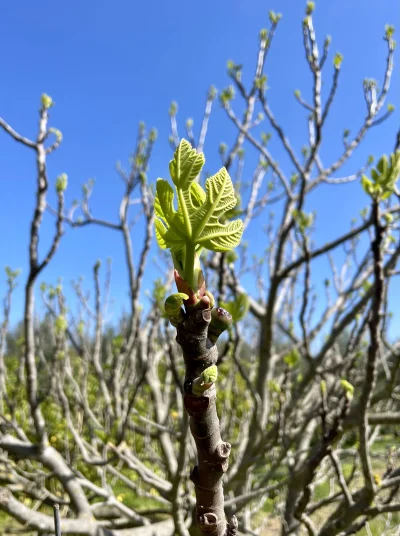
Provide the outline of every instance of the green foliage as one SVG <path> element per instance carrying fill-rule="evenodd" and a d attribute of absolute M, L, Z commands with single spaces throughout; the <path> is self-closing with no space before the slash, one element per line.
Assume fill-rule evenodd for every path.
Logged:
<path fill-rule="evenodd" d="M 54 324 L 54 326 L 56 334 L 61 335 L 67 330 L 68 324 L 66 319 L 64 315 L 60 315 L 55 319 Z"/>
<path fill-rule="evenodd" d="M 13 270 L 8 266 L 5 267 L 5 272 L 7 276 L 7 278 L 10 283 L 14 282 L 16 278 L 20 275 L 21 271 L 21 269 Z"/>
<path fill-rule="evenodd" d="M 295 208 L 292 212 L 293 217 L 295 220 L 301 232 L 302 233 L 303 233 L 309 228 L 310 228 L 313 223 L 314 219 L 314 215 L 311 213 L 307 214 L 301 211 L 300 212 L 296 209 Z"/>
<path fill-rule="evenodd" d="M 300 355 L 297 349 L 295 348 L 291 350 L 290 351 L 290 352 L 284 356 L 283 361 L 287 364 L 289 368 L 293 368 L 296 366 L 300 359 Z"/>
<path fill-rule="evenodd" d="M 221 302 L 221 307 L 230 313 L 232 317 L 233 322 L 237 322 L 243 319 L 246 315 L 249 309 L 249 299 L 246 293 L 239 293 L 234 300 L 226 302 Z"/>
<path fill-rule="evenodd" d="M 376 167 L 371 170 L 371 180 L 365 175 L 362 176 L 361 183 L 364 191 L 374 199 L 378 201 L 387 199 L 394 191 L 396 182 L 400 174 L 400 151 L 395 152 L 390 155 L 390 161 L 386 155 L 385 155 L 380 159 Z"/>
<path fill-rule="evenodd" d="M 267 75 L 264 74 L 256 79 L 255 84 L 256 87 L 261 90 L 264 91 L 267 89 L 267 83 L 268 79 Z"/>
<path fill-rule="evenodd" d="M 235 95 L 235 91 L 233 86 L 230 85 L 221 92 L 220 97 L 220 101 L 223 106 L 226 106 L 230 101 L 234 99 Z"/>
<path fill-rule="evenodd" d="M 155 210 L 157 218 L 155 222 L 155 230 L 158 243 L 162 249 L 170 249 L 173 254 L 175 267 L 183 278 L 194 290 L 197 286 L 196 274 L 194 269 L 195 257 L 199 255 L 204 248 L 218 252 L 229 251 L 239 244 L 243 230 L 243 222 L 239 219 L 224 224 L 220 221 L 230 209 L 236 205 L 237 201 L 231 179 L 225 168 L 206 180 L 206 192 L 195 180 L 204 165 L 204 153 L 197 153 L 186 140 L 182 140 L 177 148 L 169 166 L 170 174 L 176 190 L 178 201 L 178 211 L 174 207 L 174 191 L 166 180 L 158 179 L 156 187 Z"/>

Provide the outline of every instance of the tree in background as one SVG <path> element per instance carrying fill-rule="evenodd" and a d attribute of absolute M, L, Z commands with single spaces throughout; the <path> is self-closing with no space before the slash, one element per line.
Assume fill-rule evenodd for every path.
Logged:
<path fill-rule="evenodd" d="M 31 223 L 23 332 L 13 339 L 9 323 L 12 296 L 19 274 L 7 268 L 8 287 L 0 333 L 0 508 L 21 524 L 12 530 L 42 534 L 53 532 L 52 504 L 61 504 L 62 534 L 133 536 L 196 534 L 198 523 L 203 534 L 235 534 L 236 521 L 226 527 L 221 507 L 223 482 L 224 510 L 229 520 L 235 513 L 241 534 L 305 534 L 327 536 L 375 530 L 377 534 L 396 534 L 399 503 L 400 469 L 396 467 L 395 427 L 400 423 L 399 388 L 400 346 L 388 338 L 390 283 L 398 273 L 399 195 L 395 185 L 400 163 L 398 144 L 390 158 L 382 157 L 374 169 L 372 157 L 352 176 L 335 176 L 370 130 L 391 115 L 393 107 L 383 110 L 391 79 L 395 44 L 391 25 L 384 30 L 388 49 L 382 85 L 367 79 L 363 87 L 367 113 L 354 138 L 343 132 L 343 152 L 337 160 L 326 166 L 321 157 L 326 122 L 338 88 L 343 57 L 337 53 L 329 63 L 330 38 L 319 48 L 313 24 L 314 3 L 308 2 L 302 26 L 305 53 L 312 80 L 312 98 L 309 102 L 296 90 L 298 103 L 306 110 L 309 137 L 299 156 L 272 110 L 268 96 L 265 65 L 281 16 L 270 11 L 270 29 L 262 29 L 254 77 L 248 88 L 242 81 L 242 66 L 228 62 L 228 74 L 233 84 L 219 94 L 220 102 L 237 134 L 232 147 L 219 146 L 223 166 L 234 178 L 235 197 L 213 223 L 229 227 L 228 247 L 222 248 L 204 230 L 194 225 L 201 246 L 213 253 L 203 256 L 204 276 L 219 305 L 229 312 L 234 324 L 225 326 L 220 308 L 210 312 L 214 296 L 206 294 L 195 251 L 182 253 L 168 217 L 175 209 L 166 183 L 157 182 L 157 196 L 146 174 L 157 134 L 141 124 L 129 171 L 117 169 L 125 187 L 116 222 L 99 218 L 91 210 L 92 182 L 84 184 L 82 200 L 66 210 L 63 200 L 68 178 L 63 173 L 54 181 L 59 205 L 54 209 L 48 205 L 47 157 L 60 145 L 62 133 L 47 126 L 52 99 L 43 94 L 36 141 L 19 135 L 1 118 L 0 125 L 9 135 L 35 153 L 37 165 L 36 205 Z M 61 285 L 40 284 L 46 315 L 41 323 L 34 312 L 34 290 L 39 276 L 56 253 L 66 226 L 96 225 L 114 230 L 124 242 L 130 309 L 115 330 L 106 329 L 105 320 L 110 291 L 111 263 L 104 272 L 99 261 L 93 265 L 93 298 L 79 279 L 73 285 L 81 310 L 73 316 Z M 325 184 L 340 185 L 358 180 L 369 205 L 346 233 L 323 245 L 314 244 L 315 215 L 305 210 L 310 195 Z M 196 152 L 189 151 L 194 164 L 190 190 L 183 188 L 173 163 L 171 171 L 182 211 L 189 199 L 200 219 L 207 202 L 196 180 L 216 91 L 209 89 L 201 131 L 196 141 L 190 120 L 186 122 L 186 135 Z M 159 242 L 172 250 L 180 295 L 168 299 L 174 271 L 166 256 L 161 267 L 164 276 L 155 281 L 149 309 L 141 307 L 143 281 L 155 224 Z M 244 226 L 265 224 L 267 250 L 251 260 L 245 242 L 233 253 L 240 217 Z M 55 214 L 55 235 L 49 251 L 40 259 L 38 245 L 45 208 Z M 266 123 L 287 153 L 293 174 L 281 167 L 269 149 L 270 133 L 258 132 Z M 316 260 L 327 257 L 332 273 L 325 280 L 325 293 L 316 294 Z M 170 106 L 171 138 L 176 164 L 181 150 L 176 104 Z M 252 176 L 242 177 L 246 146 L 258 156 Z M 215 459 L 210 460 L 211 447 L 218 448 L 222 470 L 215 479 Z M 218 512 L 201 503 L 213 491 L 218 497 Z M 215 193 L 225 190 L 227 172 L 216 175 Z M 189 364 L 195 354 L 207 356 L 205 369 Z M 249 272 L 255 278 L 255 288 L 244 289 L 240 282 Z M 195 412 L 210 416 L 204 437 Z M 197 512 L 188 467 L 199 466 L 192 474 L 199 502 Z M 241 119 L 235 111 L 236 92 L 245 104 Z M 132 239 L 138 225 L 144 226 L 143 244 Z M 383 454 L 373 449 L 384 438 L 390 448 Z M 326 71 L 333 73 L 325 95 L 321 92 Z M 215 343 L 223 326 L 229 334 L 219 342 L 218 358 Z M 194 440 L 191 435 L 184 406 L 191 411 Z M 130 215 L 136 206 L 139 210 L 133 229 Z M 196 338 L 187 337 L 198 318 Z M 215 406 L 220 416 L 219 428 L 215 428 Z M 216 365 L 219 397 L 215 403 Z M 134 264 L 134 249 L 139 250 L 139 262 Z M 343 252 L 341 261 L 333 256 L 339 249 Z M 186 301 L 186 315 L 179 306 Z"/>

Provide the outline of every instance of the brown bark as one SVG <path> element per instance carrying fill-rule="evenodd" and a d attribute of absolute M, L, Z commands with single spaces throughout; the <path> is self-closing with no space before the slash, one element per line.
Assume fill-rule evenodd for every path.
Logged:
<path fill-rule="evenodd" d="M 193 381 L 200 376 L 205 369 L 217 363 L 218 357 L 218 349 L 208 336 L 208 329 L 212 318 L 211 309 L 199 309 L 187 307 L 187 311 L 184 322 L 177 326 L 177 341 L 182 348 L 186 369 L 184 388 L 184 405 L 190 417 L 190 429 L 196 444 L 199 464 L 192 469 L 191 478 L 195 486 L 196 500 L 196 521 L 202 534 L 206 534 L 210 536 L 232 536 L 236 534 L 237 522 L 235 517 L 227 524 L 224 511 L 223 476 L 228 467 L 228 461 L 231 445 L 222 440 L 216 406 L 216 389 L 214 384 L 200 396 L 193 396 L 192 391 Z"/>

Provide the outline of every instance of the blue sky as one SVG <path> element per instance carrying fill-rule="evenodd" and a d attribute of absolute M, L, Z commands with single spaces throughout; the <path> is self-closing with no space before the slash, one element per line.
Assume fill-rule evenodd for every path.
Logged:
<path fill-rule="evenodd" d="M 159 134 L 149 173 L 150 182 L 159 176 L 166 177 L 170 158 L 168 108 L 172 100 L 178 101 L 181 136 L 186 117 L 193 117 L 196 134 L 200 125 L 207 89 L 213 83 L 219 90 L 227 86 L 226 63 L 229 58 L 244 65 L 244 80 L 253 74 L 260 28 L 268 26 L 268 11 L 272 9 L 284 13 L 267 64 L 268 83 L 271 107 L 298 152 L 307 141 L 307 125 L 304 111 L 294 100 L 293 91 L 298 88 L 307 97 L 311 86 L 311 75 L 304 57 L 301 28 L 305 4 L 297 0 L 268 1 L 248 0 L 131 2 L 127 0 L 110 2 L 86 0 L 56 3 L 45 0 L 39 3 L 17 0 L 0 7 L 0 59 L 2 78 L 0 89 L 0 115 L 24 136 L 35 136 L 40 93 L 48 92 L 57 104 L 52 110 L 50 124 L 63 132 L 64 139 L 60 149 L 49 158 L 49 177 L 52 182 L 61 171 L 69 176 L 67 203 L 79 196 L 82 183 L 92 176 L 96 179 L 92 208 L 95 215 L 116 221 L 122 185 L 114 170 L 116 161 L 126 162 L 134 145 L 137 123 L 142 119 L 148 127 L 156 126 Z M 386 49 L 382 38 L 385 24 L 399 22 L 398 0 L 381 0 L 378 7 L 372 0 L 321 0 L 316 3 L 315 24 L 320 45 L 327 33 L 332 36 L 331 54 L 326 67 L 323 91 L 327 91 L 332 75 L 331 58 L 337 50 L 344 55 L 339 91 L 328 122 L 322 154 L 325 164 L 331 163 L 340 153 L 342 132 L 346 127 L 355 133 L 366 112 L 362 91 L 363 78 L 375 78 L 381 83 L 384 72 Z M 12 320 L 17 321 L 21 316 L 24 278 L 27 272 L 27 242 L 34 201 L 35 181 L 34 154 L 0 132 L 0 265 L 23 269 L 20 287 L 16 292 Z M 115 233 L 97 228 L 74 230 L 68 229 L 57 255 L 40 279 L 53 282 L 62 275 L 66 287 L 81 274 L 88 276 L 96 259 L 113 258 L 113 293 L 116 313 L 126 303 L 127 289 L 121 240 Z M 316 243 L 320 244 L 348 228 L 350 220 L 367 202 L 358 184 L 345 187 L 324 187 L 310 199 L 309 209 L 318 208 Z M 355 172 L 371 153 L 376 156 L 392 151 L 400 117 L 398 109 L 388 121 L 372 131 L 343 172 Z M 236 134 L 224 112 L 216 101 L 205 148 L 208 170 L 214 172 L 219 165 L 218 146 L 221 140 L 231 144 Z M 254 252 L 261 253 L 267 244 L 260 225 L 254 225 L 245 236 Z M 45 251 L 53 232 L 52 216 L 46 215 L 40 249 Z M 396 66 L 388 102 L 398 102 L 400 79 Z M 287 162 L 277 140 L 272 139 L 271 148 L 284 167 Z M 149 265 L 145 287 L 149 289 L 157 271 Z M 249 160 L 244 175 L 252 173 L 252 153 L 249 147 Z M 4 293 L 4 278 L 0 276 L 0 294 Z M 136 248 L 140 246 L 140 232 L 135 234 Z M 316 279 L 324 280 L 322 265 Z M 400 296 L 395 286 L 392 296 Z M 158 254 L 154 246 L 151 257 Z M 290 175 L 290 166 L 284 169 Z"/>

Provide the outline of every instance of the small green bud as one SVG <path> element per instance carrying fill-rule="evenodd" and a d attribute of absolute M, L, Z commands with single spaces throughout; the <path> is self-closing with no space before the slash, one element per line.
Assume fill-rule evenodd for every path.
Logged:
<path fill-rule="evenodd" d="M 213 365 L 204 370 L 201 375 L 202 378 L 205 383 L 214 383 L 217 379 L 218 375 L 218 371 L 217 366 Z"/>
<path fill-rule="evenodd" d="M 231 326 L 232 322 L 232 317 L 230 313 L 223 308 L 219 307 L 211 310 L 211 321 L 208 330 L 208 337 L 211 341 L 211 342 L 215 343 L 219 336 L 227 329 Z"/>
<path fill-rule="evenodd" d="M 354 386 L 346 380 L 345 379 L 341 379 L 340 382 L 341 387 L 343 388 L 346 393 L 346 395 L 350 401 L 353 397 L 354 391 Z"/>
<path fill-rule="evenodd" d="M 174 101 L 170 104 L 169 113 L 170 117 L 175 117 L 177 113 L 178 109 L 178 104 Z"/>
<path fill-rule="evenodd" d="M 205 292 L 205 296 L 207 296 L 209 298 L 210 302 L 210 308 L 212 309 L 214 307 L 215 303 L 215 299 L 212 293 L 207 290 Z"/>
<path fill-rule="evenodd" d="M 386 24 L 385 27 L 385 39 L 388 40 L 392 38 L 394 34 L 395 30 L 395 27 L 392 25 Z"/>
<path fill-rule="evenodd" d="M 217 379 L 218 375 L 218 370 L 216 366 L 212 365 L 204 370 L 199 377 L 194 380 L 192 384 L 192 393 L 196 396 L 202 396 L 206 390 L 210 389 Z"/>
<path fill-rule="evenodd" d="M 271 392 L 275 392 L 276 394 L 280 394 L 281 392 L 281 388 L 280 386 L 275 380 L 271 379 L 269 380 L 268 381 L 268 387 Z"/>
<path fill-rule="evenodd" d="M 395 106 L 391 103 L 390 102 L 387 106 L 388 113 L 389 112 L 393 112 L 395 110 Z"/>
<path fill-rule="evenodd" d="M 350 131 L 349 129 L 345 129 L 343 133 L 343 137 L 346 138 L 350 135 Z"/>
<path fill-rule="evenodd" d="M 377 81 L 373 79 L 369 79 L 367 78 L 363 80 L 363 86 L 365 90 L 369 90 L 377 87 Z"/>
<path fill-rule="evenodd" d="M 393 220 L 393 215 L 390 213 L 385 213 L 383 216 L 383 217 L 388 224 L 390 224 Z"/>
<path fill-rule="evenodd" d="M 264 28 L 260 30 L 259 35 L 260 41 L 265 41 L 267 39 L 268 35 L 268 30 Z"/>
<path fill-rule="evenodd" d="M 332 40 L 332 37 L 329 35 L 327 35 L 324 42 L 324 46 L 327 47 L 329 46 Z"/>
<path fill-rule="evenodd" d="M 302 154 L 304 158 L 308 158 L 307 157 L 309 153 L 309 147 L 304 145 L 301 150 Z"/>
<path fill-rule="evenodd" d="M 62 141 L 63 135 L 61 131 L 59 129 L 55 128 L 49 128 L 48 132 L 53 134 L 55 135 L 58 142 Z"/>
<path fill-rule="evenodd" d="M 227 149 L 227 145 L 223 142 L 221 142 L 219 146 L 219 153 L 221 156 L 225 154 Z"/>
<path fill-rule="evenodd" d="M 216 98 L 217 94 L 217 89 L 213 86 L 212 85 L 209 89 L 208 94 L 208 99 L 210 100 L 214 100 Z"/>
<path fill-rule="evenodd" d="M 263 121 L 265 116 L 264 115 L 262 112 L 260 112 L 257 114 L 257 118 L 256 118 L 258 122 L 259 122 Z"/>
<path fill-rule="evenodd" d="M 294 173 L 290 178 L 290 182 L 292 186 L 295 186 L 297 184 L 299 177 L 299 175 Z"/>
<path fill-rule="evenodd" d="M 320 388 L 322 396 L 326 396 L 327 392 L 327 387 L 326 382 L 325 380 L 321 380 L 320 384 Z"/>
<path fill-rule="evenodd" d="M 256 79 L 255 83 L 255 87 L 256 85 L 257 89 L 260 89 L 264 91 L 267 89 L 267 81 L 268 79 L 266 75 L 264 74 Z"/>
<path fill-rule="evenodd" d="M 308 1 L 306 5 L 306 13 L 307 15 L 311 15 L 315 9 L 315 3 L 311 1 Z"/>
<path fill-rule="evenodd" d="M 232 249 L 225 254 L 226 255 L 226 259 L 229 265 L 233 263 L 238 259 L 238 255 Z"/>
<path fill-rule="evenodd" d="M 300 98 L 301 94 L 300 90 L 298 89 L 297 88 L 294 92 L 295 97 L 298 99 Z"/>
<path fill-rule="evenodd" d="M 189 300 L 189 296 L 184 293 L 180 292 L 171 295 L 166 299 L 164 307 L 166 316 L 168 317 L 172 325 L 178 324 L 182 322 L 184 318 L 183 316 L 183 312 L 181 308 L 185 300 Z"/>
<path fill-rule="evenodd" d="M 45 93 L 43 93 L 41 97 L 41 103 L 43 107 L 43 108 L 47 109 L 51 108 L 54 104 L 54 103 L 51 97 Z"/>
<path fill-rule="evenodd" d="M 329 279 L 325 279 L 324 284 L 327 289 L 330 285 L 330 281 Z"/>
<path fill-rule="evenodd" d="M 225 89 L 221 92 L 220 97 L 221 104 L 225 106 L 226 105 L 235 97 L 235 92 L 234 87 L 231 85 Z"/>
<path fill-rule="evenodd" d="M 273 11 L 269 11 L 269 19 L 271 23 L 271 24 L 276 25 L 281 20 L 282 16 L 282 14 L 280 13 L 276 13 Z"/>
<path fill-rule="evenodd" d="M 263 145 L 265 146 L 270 140 L 273 134 L 269 133 L 262 132 L 261 135 L 261 140 Z"/>
<path fill-rule="evenodd" d="M 68 182 L 68 178 L 66 174 L 64 173 L 63 172 L 56 180 L 56 190 L 59 194 L 65 191 L 67 187 Z"/>
<path fill-rule="evenodd" d="M 340 69 L 341 65 L 343 61 L 343 55 L 340 53 L 336 53 L 334 57 L 334 58 L 333 62 L 335 69 Z"/>
<path fill-rule="evenodd" d="M 374 156 L 372 155 L 370 155 L 368 156 L 367 165 L 371 165 L 374 161 Z"/>
<path fill-rule="evenodd" d="M 193 125 L 194 122 L 192 118 L 188 118 L 186 121 L 186 126 L 189 130 L 190 129 L 194 126 Z"/>
<path fill-rule="evenodd" d="M 158 136 L 158 132 L 156 128 L 152 128 L 149 133 L 149 141 L 152 143 L 154 143 L 156 140 Z"/>
<path fill-rule="evenodd" d="M 287 364 L 289 368 L 293 368 L 298 363 L 300 359 L 300 355 L 297 349 L 292 349 L 283 359 L 286 364 Z"/>

